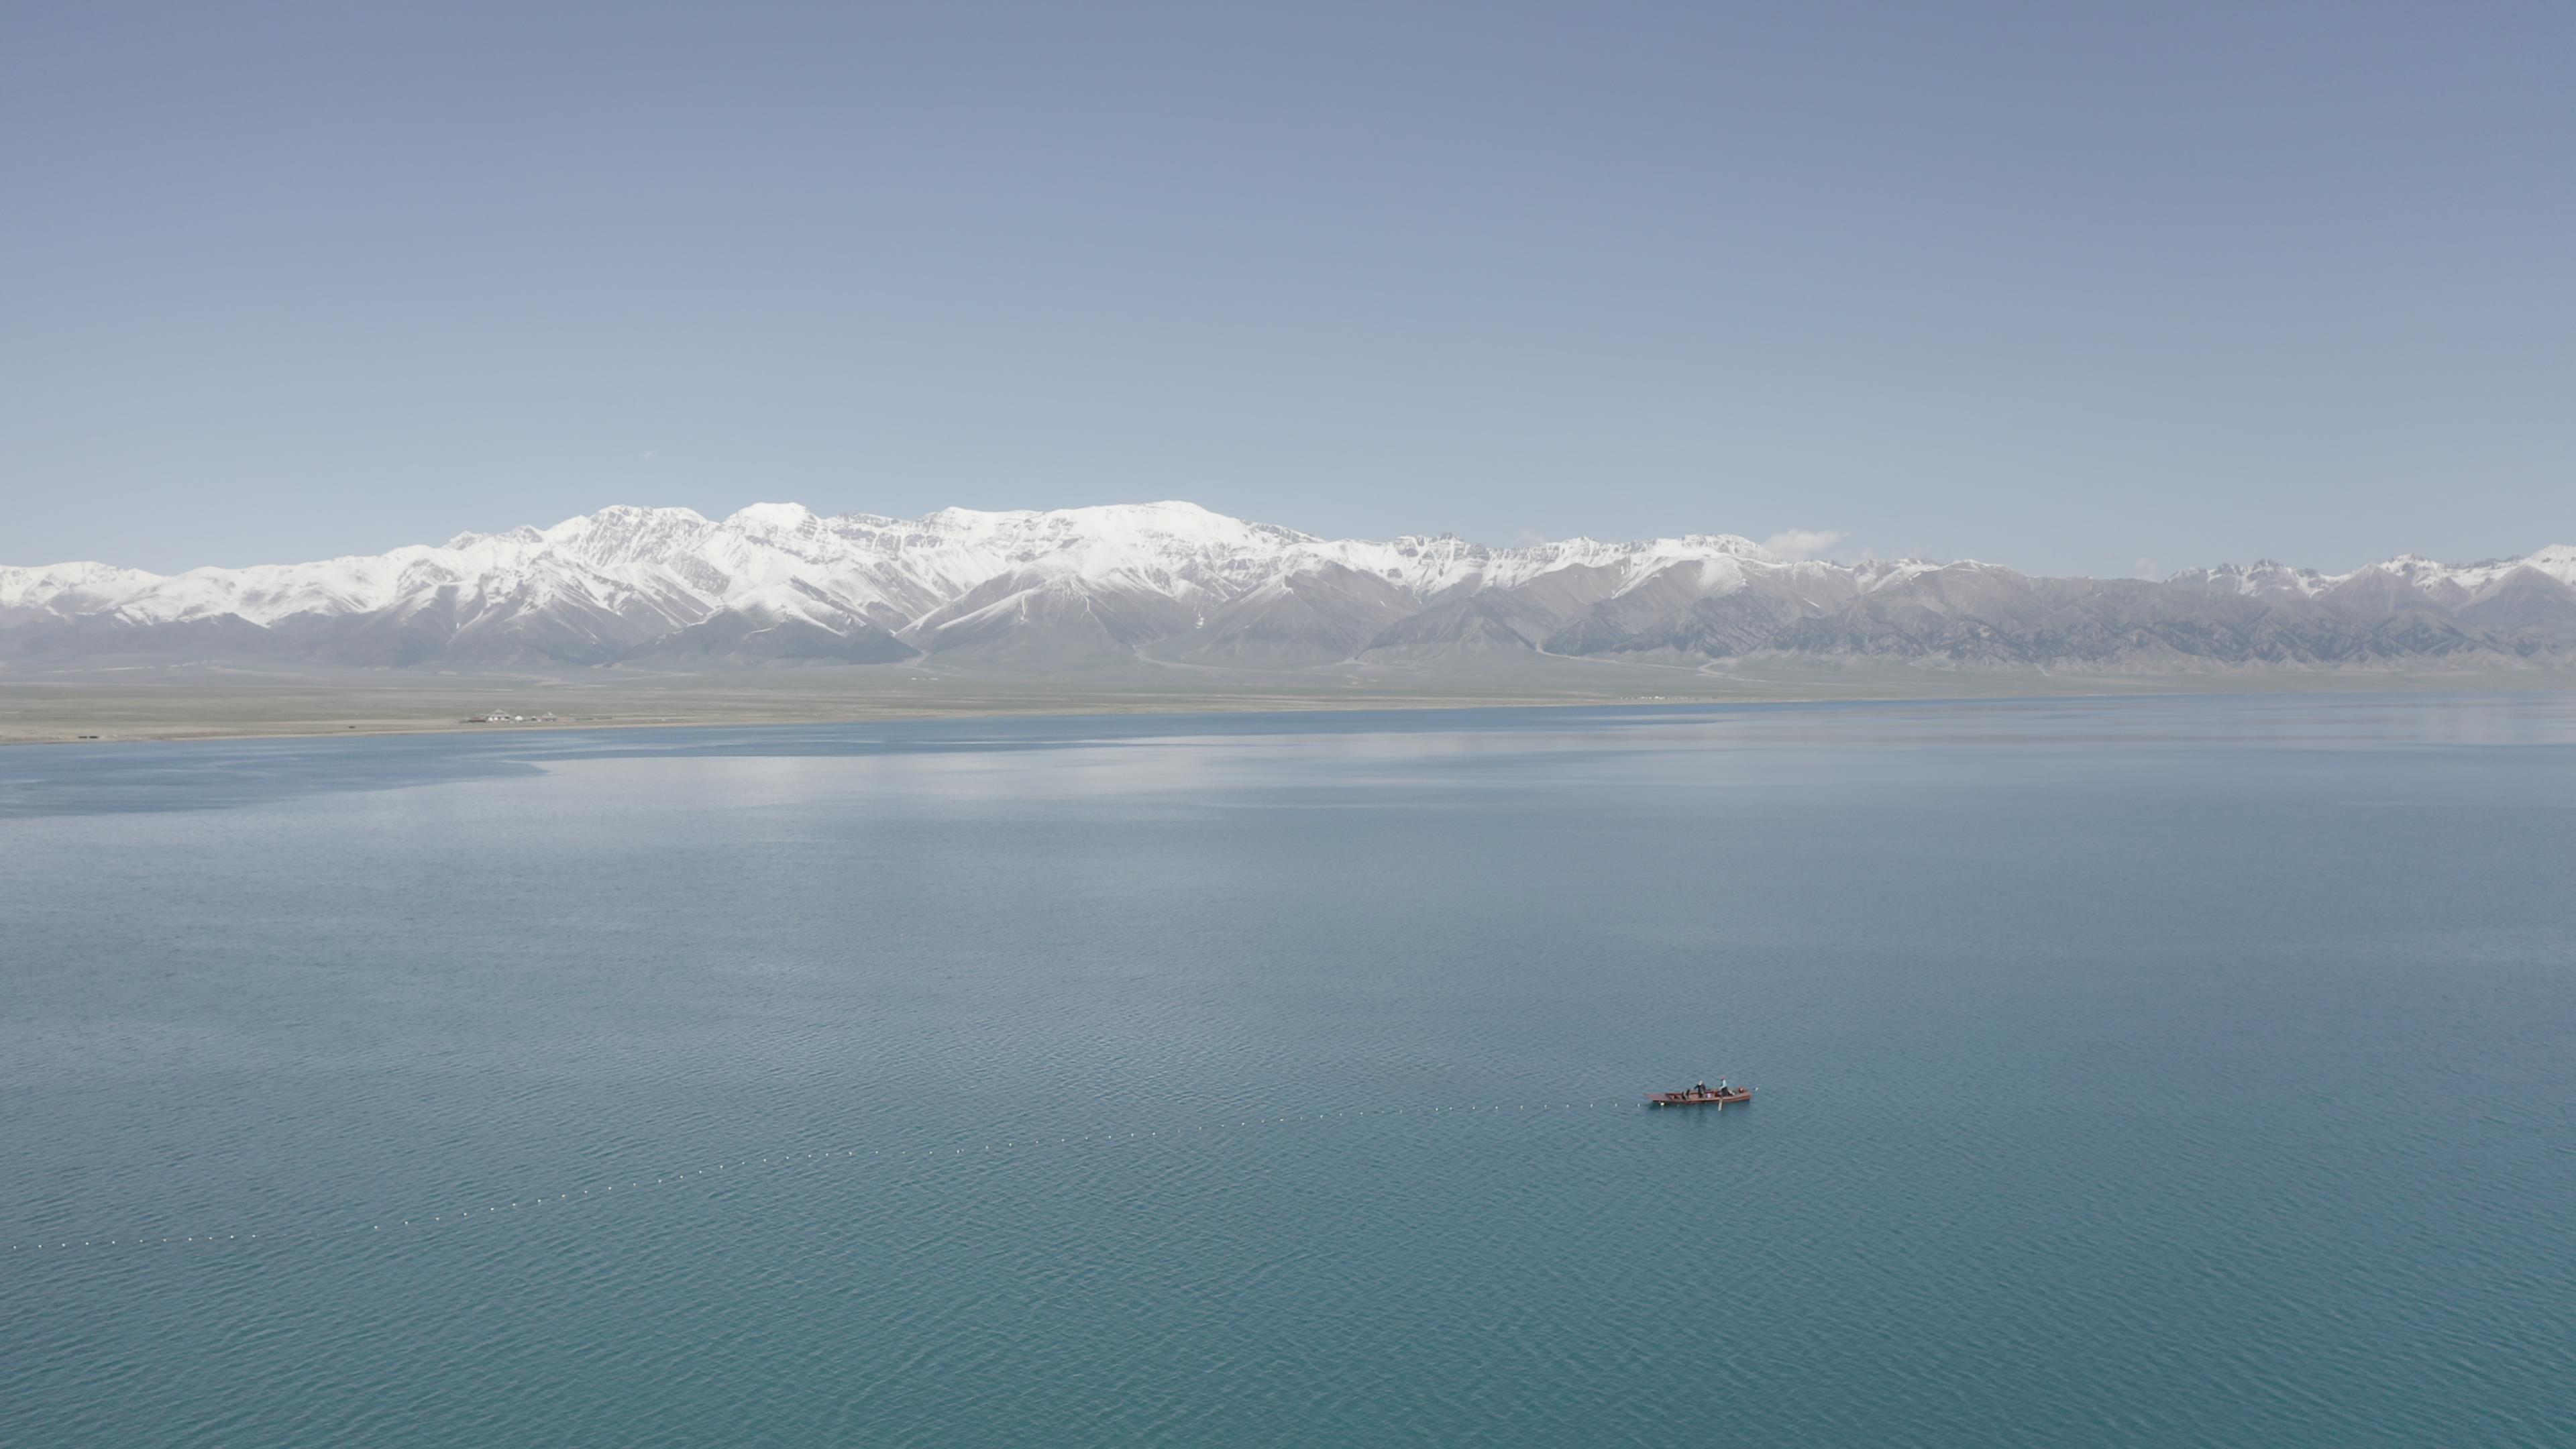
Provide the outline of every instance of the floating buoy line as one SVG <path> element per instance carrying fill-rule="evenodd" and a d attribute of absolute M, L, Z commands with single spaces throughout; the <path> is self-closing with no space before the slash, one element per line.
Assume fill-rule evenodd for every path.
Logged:
<path fill-rule="evenodd" d="M 413 1214 L 336 1228 L 253 1232 L 90 1235 L 31 1235 L 7 1243 L 0 1254 L 76 1252 L 85 1249 L 151 1250 L 268 1242 L 373 1239 L 495 1220 L 514 1213 L 565 1207 L 658 1188 L 730 1177 L 764 1168 L 835 1162 L 928 1164 L 1048 1148 L 1198 1140 L 1230 1131 L 1378 1117 L 1497 1116 L 1561 1113 L 1601 1108 L 1632 1109 L 1636 1104 L 1626 1099 L 1555 1103 L 1393 1107 L 1241 1118 L 1230 1124 L 1222 1122 L 1074 1135 L 1054 1134 L 1011 1137 L 979 1144 L 891 1148 L 833 1147 L 737 1155 L 706 1166 L 648 1176 L 638 1173 L 585 1187 L 568 1187 L 546 1194 L 430 1208 Z"/>

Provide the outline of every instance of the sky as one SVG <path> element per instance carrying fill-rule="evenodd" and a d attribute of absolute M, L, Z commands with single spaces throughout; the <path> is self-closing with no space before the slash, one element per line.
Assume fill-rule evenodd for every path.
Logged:
<path fill-rule="evenodd" d="M 1647 4 L 705 5 L 121 5 L 12 0 L 0 34 L 0 563 L 94 559 L 163 571 L 364 553 L 635 502 L 723 513 L 761 499 L 888 514 L 1176 499 L 1334 537 L 1449 531 L 1485 542 L 1717 532 L 1798 539 L 1831 556 L 1973 557 L 2036 572 L 2123 575 L 2267 556 L 2333 570 L 2409 551 L 2468 561 L 2576 539 L 2576 5 L 2544 4 Z"/>

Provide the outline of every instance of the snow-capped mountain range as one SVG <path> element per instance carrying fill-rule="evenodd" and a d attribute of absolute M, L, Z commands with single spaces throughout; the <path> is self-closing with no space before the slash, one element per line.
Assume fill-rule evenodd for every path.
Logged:
<path fill-rule="evenodd" d="M 944 510 L 914 521 L 762 503 L 716 521 L 684 508 L 614 507 L 559 523 L 327 561 L 157 575 L 93 563 L 0 568 L 0 663 L 16 671 L 175 662 L 391 668 L 695 668 L 789 660 L 934 663 L 1047 672 L 1121 658 L 1276 670 L 1360 662 L 1419 665 L 1566 655 L 1678 663 L 1779 655 L 2116 669 L 2373 664 L 2420 660 L 2576 663 L 2576 547 L 2560 545 L 2520 558 L 2452 566 L 2409 555 L 2337 576 L 2265 562 L 2181 573 L 2160 581 L 2036 577 L 1976 562 L 1788 560 L 1733 534 L 1489 548 L 1445 536 L 1335 541 L 1168 502 L 1034 512 Z"/>

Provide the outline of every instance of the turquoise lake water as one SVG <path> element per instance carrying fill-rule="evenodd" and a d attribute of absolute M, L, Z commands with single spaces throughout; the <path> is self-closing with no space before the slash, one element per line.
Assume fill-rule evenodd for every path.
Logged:
<path fill-rule="evenodd" d="M 303 1445 L 2576 1445 L 2576 697 L 2531 695 L 1200 717 L 21 748 L 0 763 L 0 1445 Z M 1722 1073 L 1761 1089 L 1748 1109 L 1646 1111 L 1640 1093 Z"/>

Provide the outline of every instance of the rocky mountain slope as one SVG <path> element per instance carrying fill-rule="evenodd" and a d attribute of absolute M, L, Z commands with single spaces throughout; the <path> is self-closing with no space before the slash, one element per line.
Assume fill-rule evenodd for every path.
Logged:
<path fill-rule="evenodd" d="M 2457 567 L 2409 556 L 2335 576 L 2269 563 L 2185 572 L 2160 581 L 2036 577 L 1981 563 L 1790 561 L 1735 535 L 1488 548 L 1449 537 L 1337 542 L 1173 502 L 1033 512 L 942 511 L 916 521 L 761 504 L 714 522 L 686 509 L 616 507 L 556 524 L 322 562 L 156 575 L 92 563 L 0 568 L 0 667 L 25 672 L 173 663 L 413 669 L 703 668 L 804 660 L 1051 672 L 1119 658 L 1255 669 L 1295 669 L 1360 661 L 1420 666 L 1495 665 L 1546 654 L 1681 663 L 1778 656 L 2110 670 L 2576 662 L 2576 546 Z"/>

